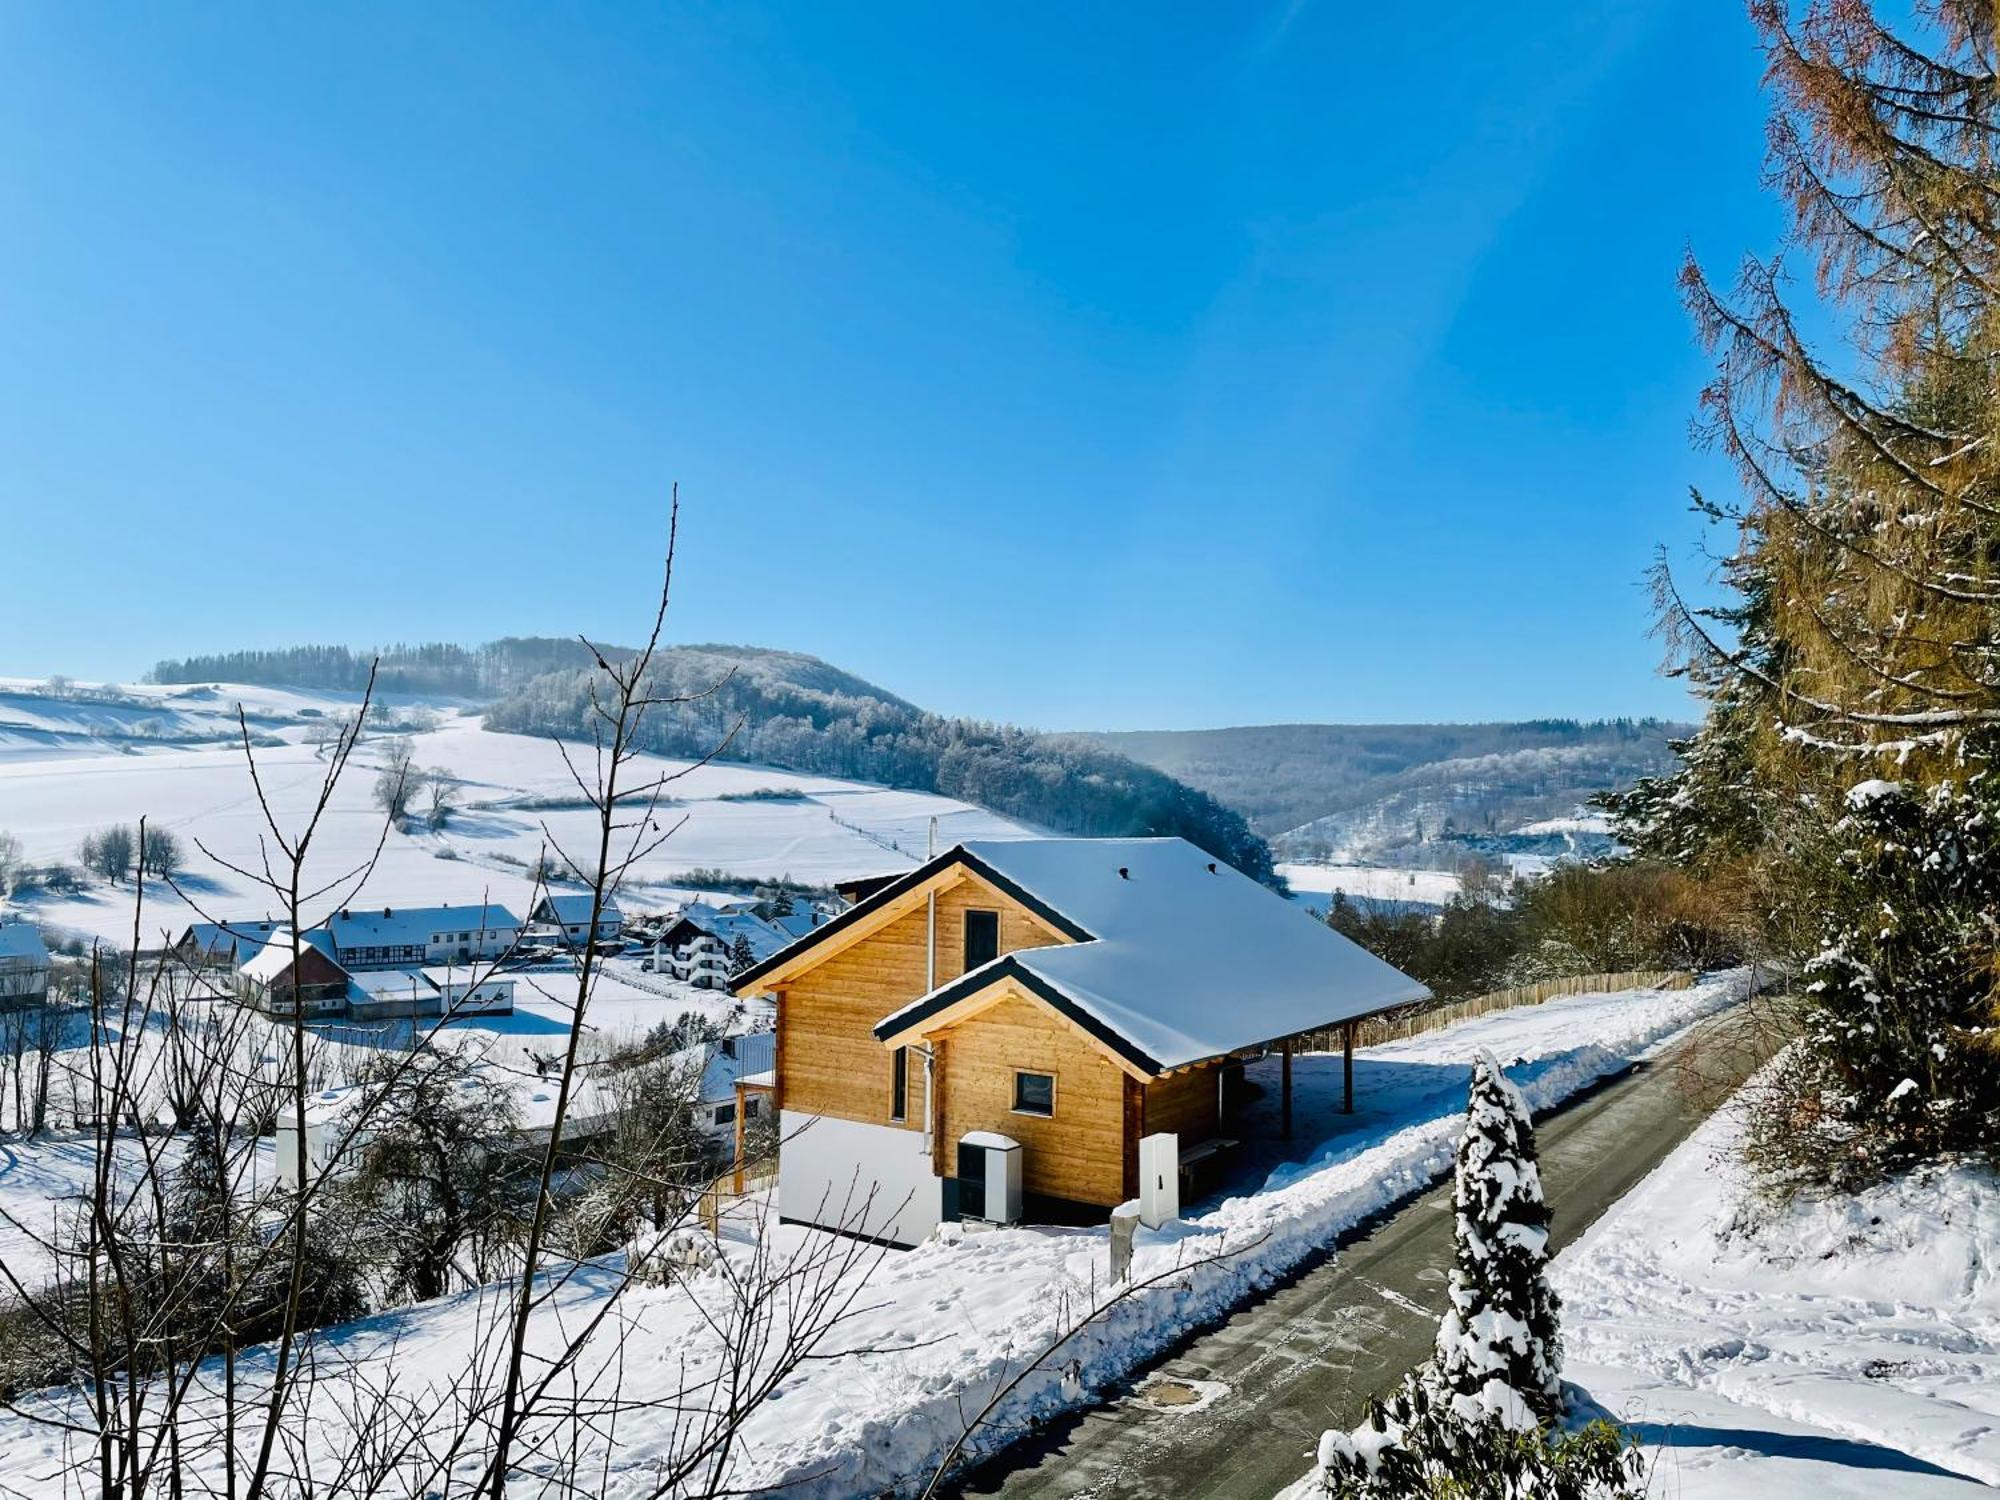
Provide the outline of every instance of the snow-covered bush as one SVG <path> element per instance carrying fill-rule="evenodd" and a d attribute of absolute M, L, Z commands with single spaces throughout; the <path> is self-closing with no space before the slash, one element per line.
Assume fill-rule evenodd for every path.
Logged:
<path fill-rule="evenodd" d="M 1549 1425 L 1561 1416 L 1559 1301 L 1546 1280 L 1549 1215 L 1541 1190 L 1532 1122 L 1526 1103 L 1489 1051 L 1476 1058 L 1465 1125 L 1457 1148 L 1454 1187 L 1454 1262 L 1434 1355 L 1385 1401 L 1372 1403 L 1366 1423 L 1350 1432 L 1325 1432 L 1318 1455 L 1325 1492 L 1349 1500 L 1401 1497 L 1586 1497 L 1630 1494 L 1641 1472 L 1638 1452 L 1611 1426 L 1599 1421 L 1573 1432 Z"/>
<path fill-rule="evenodd" d="M 1642 1495 L 1643 1462 L 1640 1450 L 1609 1423 L 1598 1419 L 1579 1429 L 1545 1428 L 1532 1421 L 1518 1428 L 1498 1419 L 1468 1420 L 1423 1371 L 1408 1377 L 1387 1402 L 1372 1402 L 1368 1421 L 1350 1433 L 1325 1432 L 1317 1455 L 1326 1494 L 1345 1500 L 1598 1500 Z"/>
<path fill-rule="evenodd" d="M 2000 945 L 2000 803 L 1990 772 L 1921 789 L 1879 779 L 1851 787 L 1841 816 L 1831 830 L 1835 856 L 1819 899 L 1823 947 L 1807 964 L 1805 1042 L 1755 1102 L 1774 1116 L 1752 1149 L 1769 1182 L 1782 1188 L 1803 1183 L 1849 1189 L 1910 1163 L 1961 1151 L 1992 1150 L 2000 1111 L 2000 1071 L 1993 1066 L 1992 968 Z"/>

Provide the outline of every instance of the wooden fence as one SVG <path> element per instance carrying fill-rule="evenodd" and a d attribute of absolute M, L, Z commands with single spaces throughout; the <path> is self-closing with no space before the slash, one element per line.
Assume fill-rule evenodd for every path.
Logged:
<path fill-rule="evenodd" d="M 1523 1006 L 1537 1005 L 1556 997 L 1592 993 L 1608 993 L 1645 988 L 1684 989 L 1692 982 L 1692 975 L 1683 971 L 1628 971 L 1562 977 L 1504 989 L 1456 1002 L 1423 1004 L 1404 1013 L 1367 1018 L 1356 1024 L 1354 1044 L 1362 1047 L 1402 1040 L 1469 1018 Z M 1341 1051 L 1342 1028 L 1334 1027 L 1301 1034 L 1294 1043 L 1302 1051 Z"/>

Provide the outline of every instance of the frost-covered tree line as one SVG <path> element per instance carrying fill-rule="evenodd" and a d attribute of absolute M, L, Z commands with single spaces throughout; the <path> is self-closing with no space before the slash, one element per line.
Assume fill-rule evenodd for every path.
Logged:
<path fill-rule="evenodd" d="M 2000 964 L 2000 781 L 2000 300 L 2000 97 L 1993 8 L 1963 0 L 1922 0 L 1913 8 L 1759 0 L 1750 7 L 1769 61 L 1769 173 L 1791 216 L 1786 250 L 1768 263 L 1748 259 L 1727 287 L 1690 262 L 1682 284 L 1716 369 L 1701 401 L 1700 433 L 1735 464 L 1740 494 L 1696 503 L 1735 537 L 1721 566 L 1722 603 L 1696 606 L 1664 565 L 1656 576 L 1671 661 L 1708 704 L 1675 774 L 1643 782 L 1612 804 L 1624 839 L 1699 873 L 1757 915 L 1772 951 L 1797 962 L 1807 998 L 1803 1040 L 1764 1099 L 1768 1128 L 1752 1133 L 1775 1184 L 1850 1183 L 1944 1151 L 1991 1151 L 2000 1140 L 1995 1000 Z M 1807 311 L 1793 273 L 1810 271 L 1820 305 Z M 1815 343 L 1804 330 L 1825 326 L 1838 337 Z"/>
<path fill-rule="evenodd" d="M 593 664 L 589 651 L 574 638 L 508 637 L 471 647 L 450 643 L 395 644 L 373 652 L 325 645 L 215 653 L 160 661 L 148 676 L 160 684 L 224 682 L 281 686 L 359 693 L 372 683 L 377 693 L 437 694 L 473 698 L 492 698 L 544 672 L 588 669 Z"/>

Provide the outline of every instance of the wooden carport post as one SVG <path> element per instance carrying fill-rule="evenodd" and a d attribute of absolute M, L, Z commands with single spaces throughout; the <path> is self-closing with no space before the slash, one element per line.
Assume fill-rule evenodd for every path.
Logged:
<path fill-rule="evenodd" d="M 745 1114 L 747 1103 L 747 1091 L 739 1078 L 735 1085 L 736 1104 L 734 1126 L 734 1153 L 732 1190 L 736 1196 L 741 1197 L 744 1191 L 745 1123 Z"/>
<path fill-rule="evenodd" d="M 1281 1044 L 1281 1115 L 1282 1121 L 1281 1138 L 1289 1142 L 1293 1135 L 1293 1039 L 1287 1036 Z"/>
<path fill-rule="evenodd" d="M 1353 1114 L 1353 1059 L 1357 1022 L 1349 1021 L 1342 1026 L 1343 1058 L 1343 1100 L 1342 1113 Z"/>

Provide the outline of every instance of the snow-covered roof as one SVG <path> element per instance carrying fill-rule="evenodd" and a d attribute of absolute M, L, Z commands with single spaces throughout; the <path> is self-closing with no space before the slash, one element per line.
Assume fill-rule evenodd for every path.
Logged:
<path fill-rule="evenodd" d="M 48 951 L 37 927 L 29 923 L 0 923 L 0 958 L 26 958 L 47 961 Z"/>
<path fill-rule="evenodd" d="M 688 941 L 682 925 L 690 926 L 731 948 L 739 935 L 746 939 L 753 960 L 760 960 L 789 945 L 798 935 L 778 923 L 761 918 L 749 909 L 723 909 L 700 902 L 690 902 L 681 909 L 670 926 L 662 934 L 662 939 L 678 943 Z"/>
<path fill-rule="evenodd" d="M 253 950 L 269 941 L 271 935 L 282 929 L 283 923 L 272 919 L 239 920 L 232 919 L 219 922 L 196 922 L 189 924 L 183 935 L 183 943 L 192 942 L 198 952 L 213 957 L 233 955 L 240 960 L 248 957 Z"/>
<path fill-rule="evenodd" d="M 516 1111 L 516 1126 L 519 1131 L 546 1131 L 554 1124 L 557 1081 L 523 1078 L 490 1065 L 480 1065 L 471 1071 L 477 1076 L 458 1079 L 453 1086 L 465 1093 L 495 1083 L 510 1095 Z M 613 1107 L 613 1100 L 602 1084 L 594 1077 L 582 1076 L 573 1081 L 566 1117 L 570 1129 L 582 1130 L 604 1119 Z M 306 1118 L 310 1125 L 339 1119 L 368 1100 L 371 1089 L 365 1085 L 347 1085 L 319 1091 L 307 1097 Z M 297 1116 L 289 1109 L 281 1109 L 278 1118 L 280 1125 L 290 1125 Z"/>
<path fill-rule="evenodd" d="M 1007 953 L 907 1005 L 875 1027 L 884 1040 L 1001 979 L 1010 977 L 1146 1072 L 1156 1073 L 1427 997 L 1428 989 L 1266 888 L 1181 839 L 1050 839 L 962 843 L 787 950 L 787 956 L 960 861 L 1040 915 L 1073 941 Z M 738 987 L 758 976 L 755 968 L 738 980 Z"/>
<path fill-rule="evenodd" d="M 360 972 L 350 976 L 350 990 L 371 999 L 429 998 L 439 988 L 426 972 L 392 969 Z"/>
<path fill-rule="evenodd" d="M 729 1037 L 712 1045 L 703 1073 L 701 1099 L 705 1102 L 733 1097 L 735 1086 L 740 1079 L 773 1071 L 775 1067 L 775 1035 L 770 1032 L 756 1032 Z"/>
<path fill-rule="evenodd" d="M 450 906 L 351 908 L 335 913 L 325 924 L 339 948 L 365 948 L 399 946 L 420 946 L 428 944 L 434 932 L 478 931 L 489 935 L 517 930 L 521 923 L 505 906 L 490 903 Z"/>
<path fill-rule="evenodd" d="M 548 894 L 538 901 L 531 914 L 535 919 L 551 921 L 566 925 L 578 925 L 590 921 L 593 898 L 589 893 L 577 894 Z M 600 915 L 600 921 L 607 922 L 621 921 L 621 914 L 616 902 L 607 897 Z"/>
<path fill-rule="evenodd" d="M 429 984 L 441 990 L 448 985 L 470 985 L 476 981 L 482 985 L 495 981 L 511 986 L 514 982 L 513 976 L 497 972 L 491 964 L 467 963 L 456 965 L 434 965 L 424 967 L 418 971 Z"/>
<path fill-rule="evenodd" d="M 809 908 L 796 909 L 790 914 L 769 919 L 769 924 L 783 933 L 787 941 L 795 940 L 812 931 L 821 922 L 817 912 Z"/>
<path fill-rule="evenodd" d="M 267 983 L 281 975 L 292 964 L 294 957 L 293 935 L 289 929 L 280 928 L 271 934 L 265 944 L 238 964 L 237 971 L 243 977 Z M 309 933 L 303 947 L 314 948 Z"/>

